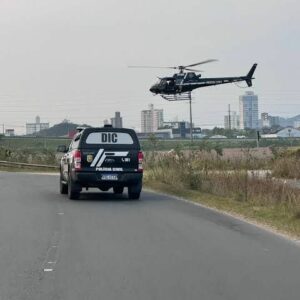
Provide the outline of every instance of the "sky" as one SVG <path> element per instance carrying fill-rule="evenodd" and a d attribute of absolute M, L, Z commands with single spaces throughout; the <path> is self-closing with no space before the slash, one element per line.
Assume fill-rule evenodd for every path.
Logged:
<path fill-rule="evenodd" d="M 238 111 L 238 96 L 250 89 L 259 95 L 259 111 L 289 117 L 300 113 L 300 89 L 299 85 L 300 71 L 300 2 L 295 0 L 171 0 L 106 0 L 0 0 L 0 124 L 4 123 L 6 128 L 15 127 L 18 133 L 25 132 L 25 123 L 34 121 L 36 115 L 40 115 L 42 122 L 49 122 L 53 125 L 67 119 L 77 123 L 86 123 L 95 126 L 103 126 L 103 120 L 112 117 L 115 111 L 121 111 L 125 127 L 140 128 L 140 111 L 147 108 L 151 102 L 157 108 L 164 108 L 165 120 L 189 120 L 189 105 L 184 102 L 171 103 L 149 92 L 150 87 L 159 77 L 173 75 L 172 70 L 156 69 L 130 69 L 127 65 L 175 66 L 189 64 L 208 59 L 220 60 L 200 67 L 204 70 L 203 77 L 235 76 L 246 75 L 253 63 L 258 63 L 253 88 L 243 89 L 233 84 L 195 90 L 193 97 L 193 119 L 196 125 L 203 127 L 221 126 L 229 103 L 232 110 Z"/>

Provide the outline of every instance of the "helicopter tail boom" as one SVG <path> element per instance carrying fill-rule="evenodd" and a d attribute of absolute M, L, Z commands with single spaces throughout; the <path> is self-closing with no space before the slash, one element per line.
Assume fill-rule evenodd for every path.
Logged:
<path fill-rule="evenodd" d="M 257 64 L 254 64 L 246 76 L 246 79 L 245 79 L 248 86 L 249 87 L 253 86 L 252 85 L 252 79 L 254 79 L 253 76 L 257 66 Z"/>

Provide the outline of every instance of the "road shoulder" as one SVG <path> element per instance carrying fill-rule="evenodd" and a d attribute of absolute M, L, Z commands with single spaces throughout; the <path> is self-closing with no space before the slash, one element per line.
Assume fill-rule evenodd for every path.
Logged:
<path fill-rule="evenodd" d="M 262 207 L 254 206 L 250 203 L 242 202 L 227 198 L 192 190 L 177 190 L 173 187 L 166 184 L 155 182 L 146 182 L 144 190 L 171 196 L 178 200 L 182 201 L 214 211 L 237 219 L 258 227 L 283 238 L 294 242 L 298 245 L 300 245 L 300 220 L 292 217 L 289 217 L 279 213 L 280 209 L 277 207 Z"/>

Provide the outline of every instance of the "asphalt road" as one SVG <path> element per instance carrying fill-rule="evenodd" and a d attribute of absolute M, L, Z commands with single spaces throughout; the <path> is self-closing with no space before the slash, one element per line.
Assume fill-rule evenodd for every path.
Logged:
<path fill-rule="evenodd" d="M 86 300 L 91 299 L 131 299 L 170 299 L 174 300 L 193 299 L 244 299 L 300 299 L 300 247 L 294 243 L 243 222 L 173 198 L 152 193 L 144 192 L 140 201 L 130 201 L 123 197 L 116 197 L 109 193 L 85 193 L 80 200 L 72 201 L 58 193 L 58 176 L 5 173 L 0 173 L 0 299 L 40 299 Z"/>

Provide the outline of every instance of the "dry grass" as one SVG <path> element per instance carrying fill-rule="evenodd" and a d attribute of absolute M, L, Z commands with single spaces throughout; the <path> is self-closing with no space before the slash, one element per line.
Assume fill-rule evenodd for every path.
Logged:
<path fill-rule="evenodd" d="M 284 150 L 278 149 L 280 150 L 275 151 L 275 157 L 273 163 L 273 176 L 283 178 L 300 179 L 300 149 L 294 149 Z"/>
<path fill-rule="evenodd" d="M 57 165 L 58 162 L 56 157 L 56 153 L 53 151 L 45 149 L 40 150 L 24 149 L 12 149 L 0 147 L 0 160 L 16 162 L 31 163 L 36 164 Z"/>

